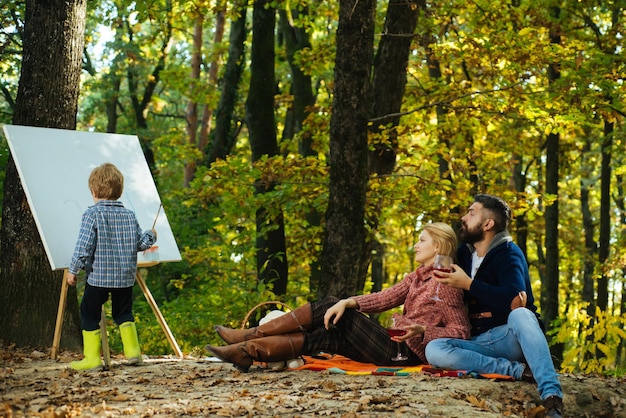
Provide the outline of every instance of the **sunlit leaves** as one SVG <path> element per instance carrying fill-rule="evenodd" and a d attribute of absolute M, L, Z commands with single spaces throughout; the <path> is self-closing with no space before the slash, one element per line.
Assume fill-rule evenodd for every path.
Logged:
<path fill-rule="evenodd" d="M 606 373 L 614 367 L 617 348 L 621 340 L 626 339 L 626 315 L 620 315 L 596 309 L 594 317 L 589 316 L 583 304 L 571 303 L 567 317 L 562 320 L 553 338 L 554 342 L 564 343 L 567 347 L 562 365 L 563 370 L 568 371 L 580 370 L 586 373 Z M 597 356 L 600 352 L 603 356 Z"/>

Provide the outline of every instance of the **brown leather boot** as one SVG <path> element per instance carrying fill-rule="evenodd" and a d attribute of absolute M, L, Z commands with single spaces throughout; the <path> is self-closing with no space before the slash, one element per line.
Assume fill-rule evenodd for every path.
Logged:
<path fill-rule="evenodd" d="M 232 363 L 236 368 L 243 372 L 247 372 L 255 360 L 258 361 L 281 361 L 297 357 L 302 354 L 304 342 L 304 333 L 291 333 L 293 334 L 280 335 L 265 337 L 220 347 L 208 345 L 205 348 L 210 351 L 217 357 L 226 362 Z"/>
<path fill-rule="evenodd" d="M 215 330 L 222 339 L 228 344 L 232 344 L 264 337 L 276 335 L 288 334 L 300 331 L 304 332 L 312 323 L 312 309 L 311 304 L 306 304 L 277 318 L 257 327 L 249 329 L 232 329 L 218 325 L 214 326 Z"/>

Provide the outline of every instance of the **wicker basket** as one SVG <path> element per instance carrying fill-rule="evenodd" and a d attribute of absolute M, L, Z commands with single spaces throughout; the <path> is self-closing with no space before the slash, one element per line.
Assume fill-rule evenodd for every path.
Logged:
<path fill-rule="evenodd" d="M 248 327 L 249 322 L 253 316 L 257 313 L 262 313 L 263 311 L 261 308 L 273 306 L 279 307 L 287 312 L 291 311 L 293 309 L 288 305 L 279 301 L 269 301 L 263 302 L 258 304 L 249 310 L 242 322 L 241 329 L 244 329 Z"/>

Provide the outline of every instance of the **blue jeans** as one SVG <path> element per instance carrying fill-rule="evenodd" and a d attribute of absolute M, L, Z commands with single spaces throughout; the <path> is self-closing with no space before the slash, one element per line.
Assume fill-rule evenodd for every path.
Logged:
<path fill-rule="evenodd" d="M 470 370 L 480 373 L 493 373 L 511 376 L 520 381 L 525 366 L 524 361 L 528 364 L 537 383 L 539 392 L 542 400 L 554 395 L 563 398 L 561 386 L 556 373 L 546 339 L 534 314 L 526 308 L 517 308 L 510 313 L 507 324 L 489 330 L 468 340 L 445 338 L 433 340 L 426 347 L 426 355 L 428 363 L 439 368 Z"/>

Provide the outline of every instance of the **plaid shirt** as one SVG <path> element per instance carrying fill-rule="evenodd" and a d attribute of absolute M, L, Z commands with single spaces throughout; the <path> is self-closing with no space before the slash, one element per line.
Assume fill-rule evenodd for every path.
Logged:
<path fill-rule="evenodd" d="M 403 315 L 395 314 L 396 324 L 399 328 L 415 324 L 426 325 L 426 333 L 414 337 L 406 341 L 411 350 L 425 361 L 424 349 L 427 343 L 434 339 L 441 338 L 452 338 L 467 339 L 470 335 L 470 325 L 464 301 L 464 295 L 463 290 L 444 285 L 440 285 L 437 293 L 437 282 L 432 278 L 433 272 L 432 265 L 428 266 L 421 265 L 417 270 L 406 275 L 402 281 L 387 289 L 370 294 L 350 297 L 358 302 L 360 312 L 373 313 L 383 312 L 403 304 Z M 436 292 L 442 301 L 433 301 Z"/>
<path fill-rule="evenodd" d="M 70 273 L 77 274 L 82 268 L 86 271 L 88 283 L 93 286 L 108 288 L 119 288 L 130 287 L 134 285 L 137 265 L 137 252 L 148 249 L 157 241 L 151 230 L 142 232 L 137 220 L 133 211 L 126 209 L 121 201 L 103 200 L 88 208 L 83 214 L 77 242 L 69 269 Z"/>

